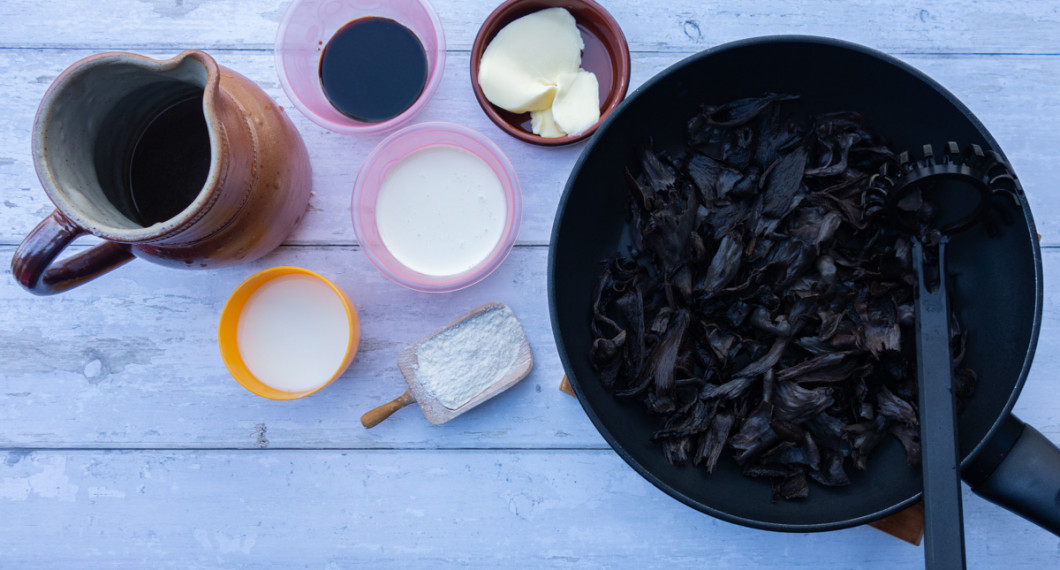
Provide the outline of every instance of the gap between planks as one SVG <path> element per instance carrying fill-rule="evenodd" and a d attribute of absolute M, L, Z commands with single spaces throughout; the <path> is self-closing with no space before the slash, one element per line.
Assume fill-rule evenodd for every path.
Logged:
<path fill-rule="evenodd" d="M 165 51 L 169 50 L 182 51 L 190 47 L 185 43 L 168 44 L 146 43 L 132 44 L 81 44 L 25 46 L 0 44 L 0 52 L 7 51 L 27 52 L 32 51 L 89 51 L 93 52 L 114 51 Z M 949 51 L 879 50 L 893 56 L 960 57 L 1055 57 L 1060 56 L 1060 52 L 1028 52 L 1008 51 L 988 52 L 966 51 Z M 270 54 L 274 52 L 274 44 L 213 45 L 200 46 L 193 48 L 214 53 L 257 53 Z M 671 55 L 678 54 L 691 55 L 730 42 L 722 42 L 717 44 L 704 45 L 701 50 L 691 50 L 684 47 L 677 47 L 673 49 L 630 49 L 630 55 Z M 446 54 L 470 54 L 471 48 L 446 48 Z"/>

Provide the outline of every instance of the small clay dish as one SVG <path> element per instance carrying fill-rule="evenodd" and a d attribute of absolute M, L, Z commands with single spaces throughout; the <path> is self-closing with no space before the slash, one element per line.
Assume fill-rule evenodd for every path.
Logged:
<path fill-rule="evenodd" d="M 594 133 L 599 125 L 623 100 L 628 89 L 630 74 L 630 55 L 625 37 L 617 22 L 604 8 L 591 0 L 508 0 L 499 6 L 485 19 L 473 43 L 470 61 L 472 86 L 477 100 L 488 117 L 506 133 L 528 143 L 545 146 L 562 146 L 586 139 Z M 499 31 L 514 20 L 534 12 L 553 7 L 566 8 L 574 17 L 584 43 L 582 68 L 595 74 L 599 83 L 601 107 L 600 120 L 587 130 L 577 135 L 554 138 L 546 138 L 532 133 L 530 113 L 512 113 L 495 106 L 487 100 L 478 82 L 478 71 L 481 58 L 486 48 Z"/>

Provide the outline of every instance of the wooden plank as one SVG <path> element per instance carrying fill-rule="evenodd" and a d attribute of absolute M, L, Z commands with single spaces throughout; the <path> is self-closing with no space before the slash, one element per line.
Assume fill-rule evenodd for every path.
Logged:
<path fill-rule="evenodd" d="M 796 4 L 783 0 L 765 0 L 757 2 L 704 3 L 694 0 L 655 2 L 648 0 L 602 2 L 623 28 L 631 47 L 639 51 L 694 51 L 731 40 L 770 34 L 806 34 L 838 37 L 872 45 L 888 51 L 916 52 L 1027 53 L 1060 53 L 1060 16 L 1054 3 L 1028 0 L 1001 3 L 984 0 L 946 0 L 928 4 L 907 0 L 883 3 L 870 0 L 807 0 Z M 270 49 L 287 1 L 203 0 L 121 0 L 108 2 L 9 0 L 0 5 L 1 21 L 20 23 L 6 28 L 0 47 L 73 47 L 139 49 L 148 46 L 248 49 Z M 457 0 L 432 0 L 442 22 L 450 49 L 468 50 L 481 23 L 498 2 L 468 2 Z M 136 23 L 115 27 L 115 22 Z"/>
<path fill-rule="evenodd" d="M 1060 201 L 1050 200 L 1055 180 L 1060 180 L 1060 131 L 1051 118 L 1060 117 L 1060 57 L 1008 56 L 908 56 L 903 59 L 937 79 L 970 107 L 999 141 L 1025 185 L 1044 244 L 1060 245 Z M 0 57 L 0 91 L 5 93 L 6 112 L 0 115 L 0 229 L 0 244 L 17 244 L 28 231 L 52 209 L 37 180 L 30 155 L 30 133 L 36 108 L 47 86 L 62 69 L 92 51 L 27 50 L 2 52 L 8 57 Z M 311 123 L 287 101 L 275 78 L 271 53 L 226 51 L 214 54 L 219 61 L 253 78 L 286 109 L 305 139 L 314 166 L 314 193 L 307 216 L 288 241 L 293 244 L 354 244 L 356 240 L 349 215 L 351 189 L 363 159 L 383 137 L 351 137 L 334 134 Z M 515 165 L 522 187 L 524 208 L 519 244 L 546 244 L 549 239 L 556 206 L 571 169 L 584 145 L 557 149 L 530 146 L 504 134 L 485 117 L 468 87 L 468 54 L 451 53 L 439 91 L 417 120 L 459 122 L 486 134 L 501 147 Z M 632 85 L 637 86 L 688 54 L 639 54 L 632 65 Z M 173 51 L 152 51 L 147 54 L 156 57 L 172 57 Z"/>
<path fill-rule="evenodd" d="M 708 563 L 714 568 L 923 568 L 922 550 L 867 527 L 817 534 L 769 533 L 725 523 L 688 508 L 652 487 L 610 451 L 580 450 L 532 451 L 380 451 L 368 452 L 252 450 L 248 451 L 0 452 L 0 561 L 13 568 L 130 567 L 308 567 L 313 568 L 466 566 L 680 568 Z M 966 492 L 965 506 L 969 568 L 1043 569 L 1060 566 L 1056 537 Z"/>
<path fill-rule="evenodd" d="M 7 112 L 0 116 L 0 192 L 4 216 L 0 216 L 0 243 L 16 243 L 53 208 L 39 185 L 30 155 L 31 131 L 36 108 L 47 87 L 61 70 L 93 52 L 83 51 L 48 51 L 8 52 L 16 57 L 0 59 L 0 90 L 11 94 L 6 101 Z M 290 238 L 289 243 L 352 244 L 356 242 L 350 215 L 350 202 L 353 184 L 363 159 L 384 137 L 380 135 L 367 137 L 344 136 L 325 130 L 306 119 L 289 101 L 277 82 L 271 53 L 224 52 L 215 54 L 218 61 L 254 79 L 283 106 L 303 135 L 312 160 L 314 193 L 306 216 Z M 516 166 L 522 190 L 524 207 L 520 243 L 547 243 L 556 201 L 581 146 L 561 149 L 549 149 L 528 145 L 504 134 L 487 119 L 468 88 L 467 54 L 455 54 L 448 63 L 440 90 L 417 121 L 456 121 L 482 132 L 498 144 Z M 150 51 L 144 54 L 160 58 L 171 57 L 175 52 Z"/>
<path fill-rule="evenodd" d="M 326 133 L 293 110 L 277 84 L 270 49 L 286 0 L 6 0 L 0 3 L 0 89 L 4 94 L 0 133 L 0 258 L 8 260 L 20 238 L 50 209 L 29 162 L 29 131 L 37 102 L 57 72 L 82 56 L 114 48 L 167 57 L 186 47 L 209 48 L 219 60 L 257 81 L 291 113 L 314 157 L 316 194 L 309 215 L 283 248 L 256 264 L 208 272 L 180 272 L 137 261 L 102 280 L 56 298 L 35 298 L 15 287 L 6 267 L 0 291 L 0 568 L 143 567 L 600 567 L 791 567 L 921 568 L 922 551 L 866 527 L 816 535 L 766 533 L 721 522 L 689 509 L 655 489 L 610 451 L 574 400 L 554 389 L 562 373 L 552 338 L 545 291 L 547 247 L 554 209 L 569 171 L 582 147 L 543 150 L 513 141 L 487 122 L 468 90 L 467 53 L 479 23 L 498 2 L 433 1 L 446 27 L 450 51 L 441 91 L 417 120 L 454 120 L 485 132 L 509 154 L 520 174 L 526 206 L 520 245 L 495 275 L 469 290 L 437 297 L 408 291 L 381 278 L 356 247 L 349 219 L 349 192 L 361 160 L 382 137 L 354 138 Z M 841 37 L 895 53 L 933 76 L 971 107 L 998 139 L 1024 181 L 1045 243 L 1060 247 L 1060 204 L 1051 189 L 1060 174 L 1060 4 L 1039 1 L 944 0 L 936 3 L 819 0 L 703 3 L 696 0 L 604 2 L 622 25 L 633 49 L 633 86 L 683 57 L 720 42 L 773 33 L 807 33 Z M 216 350 L 216 317 L 236 283 L 260 268 L 296 264 L 321 272 L 349 291 L 361 313 L 365 337 L 356 363 L 334 386 L 301 402 L 273 402 L 251 396 L 227 376 Z M 360 413 L 405 389 L 395 362 L 401 348 L 468 309 L 493 299 L 509 303 L 526 326 L 537 364 L 532 375 L 507 393 L 443 427 L 432 426 L 412 407 L 369 432 L 358 423 Z M 1060 568 L 1057 537 L 964 491 L 970 568 Z M 1051 381 L 1060 357 L 1060 248 L 1045 250 L 1046 306 L 1037 360 L 1015 412 L 1055 441 L 1060 441 L 1060 396 Z"/>
<path fill-rule="evenodd" d="M 21 290 L 10 278 L 1 280 L 0 361 L 6 363 L 0 395 L 0 447 L 102 446 L 159 447 L 514 447 L 603 447 L 602 441 L 576 402 L 552 389 L 561 369 L 550 330 L 545 284 L 545 247 L 518 247 L 496 273 L 472 288 L 442 296 L 410 291 L 382 277 L 358 249 L 346 247 L 284 248 L 256 264 L 207 272 L 171 270 L 138 260 L 88 285 L 56 297 L 36 298 Z M 250 394 L 226 373 L 216 345 L 216 328 L 222 305 L 237 284 L 257 270 L 276 265 L 298 265 L 324 274 L 345 290 L 358 309 L 362 328 L 362 342 L 352 367 L 330 387 L 302 400 L 279 403 Z M 536 364 L 528 379 L 441 428 L 429 424 L 415 405 L 402 410 L 369 432 L 358 421 L 363 413 L 400 395 L 408 388 L 396 364 L 402 349 L 471 309 L 493 300 L 508 303 L 525 327 Z M 5 260 L 12 253 L 9 247 L 0 249 Z"/>
<path fill-rule="evenodd" d="M 284 247 L 256 264 L 207 272 L 166 269 L 138 259 L 93 283 L 55 297 L 37 298 L 23 291 L 8 277 L 0 282 L 0 362 L 5 363 L 0 388 L 0 447 L 76 447 L 250 448 L 262 446 L 324 448 L 602 448 L 607 447 L 575 400 L 555 388 L 563 374 L 551 331 L 546 291 L 547 247 L 518 247 L 496 274 L 468 290 L 437 296 L 407 290 L 383 278 L 355 247 Z M 239 282 L 257 270 L 276 265 L 298 265 L 324 274 L 346 290 L 360 312 L 363 338 L 359 354 L 345 375 L 322 392 L 296 402 L 275 402 L 249 394 L 227 375 L 216 347 L 216 325 L 224 301 Z M 369 431 L 359 424 L 361 414 L 400 395 L 407 387 L 396 365 L 400 350 L 465 312 L 491 300 L 508 303 L 524 325 L 536 362 L 530 376 L 507 392 L 443 426 L 431 426 L 413 405 Z M 1051 371 L 1060 369 L 1060 249 L 1045 250 L 1046 311 L 1036 360 L 1016 412 L 1055 441 L 1060 441 L 1060 392 L 1056 391 Z M 10 256 L 12 248 L 0 246 L 0 258 Z"/>

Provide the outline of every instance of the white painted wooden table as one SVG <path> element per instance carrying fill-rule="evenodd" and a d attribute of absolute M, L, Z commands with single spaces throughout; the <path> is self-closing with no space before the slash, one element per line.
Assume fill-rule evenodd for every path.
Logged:
<path fill-rule="evenodd" d="M 512 140 L 487 121 L 469 88 L 468 54 L 477 26 L 494 7 L 494 1 L 435 0 L 450 48 L 442 87 L 417 120 L 454 120 L 484 132 L 508 153 L 522 181 L 525 210 L 519 243 L 500 271 L 472 289 L 439 297 L 413 292 L 387 281 L 371 267 L 356 245 L 348 214 L 351 185 L 363 158 L 381 137 L 350 138 L 323 131 L 298 114 L 277 85 L 271 47 L 285 0 L 3 0 L 0 7 L 0 247 L 6 274 L 0 281 L 0 568 L 304 566 L 308 568 L 473 566 L 889 568 L 922 566 L 922 550 L 867 527 L 817 534 L 778 534 L 738 527 L 700 514 L 658 491 L 628 468 L 601 439 L 574 399 L 556 390 L 562 374 L 550 328 L 545 288 L 548 241 L 557 199 L 580 148 L 541 149 Z M 40 97 L 59 71 L 89 53 L 118 49 L 166 58 L 187 47 L 201 48 L 263 86 L 291 114 L 313 156 L 314 192 L 309 214 L 283 247 L 255 264 L 208 272 L 168 270 L 138 260 L 91 284 L 52 298 L 35 298 L 15 285 L 6 262 L 24 235 L 52 209 L 35 177 L 29 151 L 31 121 Z M 1038 357 L 1016 412 L 1054 441 L 1060 440 L 1060 395 L 1053 380 L 1060 367 L 1060 55 L 1060 4 L 1048 0 L 844 1 L 607 1 L 631 46 L 633 87 L 687 55 L 724 41 L 775 33 L 809 33 L 856 41 L 896 55 L 937 79 L 966 103 L 996 137 L 1024 182 L 1045 248 L 1045 312 Z M 215 346 L 218 311 L 236 284 L 258 269 L 281 264 L 300 265 L 331 277 L 351 295 L 362 316 L 363 342 L 353 367 L 329 389 L 301 401 L 276 403 L 248 394 L 228 376 Z M 505 394 L 443 427 L 430 426 L 415 407 L 403 409 L 371 432 L 359 426 L 359 415 L 405 390 L 395 362 L 402 347 L 487 300 L 510 303 L 526 327 L 537 360 L 532 376 Z M 1055 568 L 1060 566 L 1060 539 L 965 491 L 967 555 L 970 568 Z"/>

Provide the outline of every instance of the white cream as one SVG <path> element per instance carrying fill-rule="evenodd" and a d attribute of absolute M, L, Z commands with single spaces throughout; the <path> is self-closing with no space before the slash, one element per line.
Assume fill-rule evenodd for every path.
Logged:
<path fill-rule="evenodd" d="M 344 361 L 350 338 L 349 322 L 343 301 L 328 285 L 311 276 L 295 274 L 278 277 L 264 284 L 252 294 L 240 314 L 237 329 L 237 344 L 241 358 L 248 369 L 259 381 L 275 389 L 287 392 L 301 392 L 315 389 L 326 383 L 339 369 Z"/>
<path fill-rule="evenodd" d="M 385 248 L 403 265 L 422 274 L 433 276 L 457 275 L 476 266 L 490 254 L 500 239 L 505 225 L 507 206 L 500 180 L 491 168 L 481 159 L 466 150 L 449 146 L 435 146 L 417 151 L 399 161 L 383 179 L 376 202 L 376 224 Z"/>
<path fill-rule="evenodd" d="M 478 81 L 483 93 L 492 104 L 515 113 L 530 112 L 532 131 L 544 137 L 556 137 L 582 133 L 599 120 L 599 102 L 598 83 L 594 74 L 580 68 L 584 43 L 573 16 L 565 8 L 549 8 L 518 18 L 500 30 L 483 52 L 479 67 Z"/>

